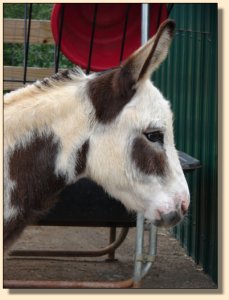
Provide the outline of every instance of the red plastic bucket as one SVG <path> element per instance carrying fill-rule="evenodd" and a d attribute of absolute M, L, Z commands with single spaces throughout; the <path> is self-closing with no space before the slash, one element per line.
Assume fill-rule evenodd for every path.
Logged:
<path fill-rule="evenodd" d="M 120 65 L 120 56 L 122 44 L 124 26 L 126 18 L 126 13 L 128 4 L 122 3 L 115 4 L 105 3 L 100 3 L 97 8 L 97 14 L 90 69 L 94 71 L 100 71 Z M 95 4 L 79 4 L 65 4 L 63 28 L 62 30 L 61 49 L 62 53 L 71 61 L 75 64 L 87 69 L 89 57 L 91 39 L 94 15 Z M 140 46 L 141 28 L 141 4 L 130 4 L 129 11 L 125 42 L 123 52 L 123 59 L 127 58 L 132 52 Z M 150 37 L 156 32 L 158 25 L 166 19 L 168 15 L 166 5 L 164 4 L 151 4 L 150 9 Z M 55 42 L 58 43 L 59 30 L 59 26 L 61 15 L 62 4 L 55 4 L 51 16 L 51 28 Z"/>

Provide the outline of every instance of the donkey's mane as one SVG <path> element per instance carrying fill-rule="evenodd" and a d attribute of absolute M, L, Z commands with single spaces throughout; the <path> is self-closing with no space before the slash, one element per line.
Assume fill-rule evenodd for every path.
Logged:
<path fill-rule="evenodd" d="M 67 82 L 65 81 L 70 81 L 75 80 L 79 78 L 85 78 L 86 76 L 82 69 L 80 67 L 76 67 L 72 69 L 68 69 L 60 71 L 57 73 L 49 77 L 45 78 L 41 81 L 38 81 L 34 83 L 38 88 L 47 87 L 52 87 L 57 85 L 61 85 L 62 84 Z"/>
<path fill-rule="evenodd" d="M 51 126 L 53 122 L 57 123 L 58 121 L 62 122 L 68 116 L 75 114 L 74 118 L 77 118 L 77 114 L 83 114 L 84 107 L 86 102 L 80 94 L 84 94 L 85 85 L 88 78 L 80 68 L 73 68 L 75 69 L 61 71 L 54 75 L 41 81 L 38 81 L 25 87 L 9 93 L 4 96 L 4 127 L 5 145 L 12 145 L 22 137 L 32 132 L 37 130 L 41 132 L 47 127 Z"/>
<path fill-rule="evenodd" d="M 79 80 L 85 79 L 87 77 L 86 75 L 81 68 L 77 66 L 71 69 L 62 70 L 55 74 L 49 77 L 47 77 L 42 80 L 38 80 L 35 82 L 24 87 L 18 89 L 9 93 L 4 96 L 4 105 L 12 104 L 23 96 L 23 98 L 31 95 L 31 93 L 39 94 L 48 90 L 51 88 L 62 86 L 64 84 L 71 82 L 75 82 Z"/>

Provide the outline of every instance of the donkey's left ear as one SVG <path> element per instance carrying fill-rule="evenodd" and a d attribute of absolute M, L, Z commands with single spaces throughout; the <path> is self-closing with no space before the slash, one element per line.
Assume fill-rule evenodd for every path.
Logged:
<path fill-rule="evenodd" d="M 149 78 L 151 75 L 158 67 L 161 63 L 166 57 L 174 34 L 175 28 L 175 22 L 168 19 L 161 24 L 156 34 L 144 45 L 132 54 L 123 64 L 122 69 L 129 73 L 135 83 L 142 80 Z"/>

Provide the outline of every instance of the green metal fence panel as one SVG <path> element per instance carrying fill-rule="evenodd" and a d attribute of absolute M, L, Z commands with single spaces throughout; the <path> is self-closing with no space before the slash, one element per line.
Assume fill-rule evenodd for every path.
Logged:
<path fill-rule="evenodd" d="M 202 165 L 201 169 L 187 175 L 187 180 L 190 188 L 191 198 L 191 204 L 188 215 L 182 224 L 175 227 L 173 231 L 175 235 L 181 242 L 188 254 L 194 258 L 196 262 L 202 265 L 205 272 L 209 274 L 216 283 L 217 281 L 217 256 L 217 238 L 217 214 L 217 119 L 217 8 L 217 4 L 174 4 L 170 17 L 176 21 L 176 34 L 168 58 L 153 76 L 154 84 L 160 88 L 166 98 L 170 100 L 174 115 L 174 123 L 175 137 L 177 148 L 184 151 L 200 160 Z"/>

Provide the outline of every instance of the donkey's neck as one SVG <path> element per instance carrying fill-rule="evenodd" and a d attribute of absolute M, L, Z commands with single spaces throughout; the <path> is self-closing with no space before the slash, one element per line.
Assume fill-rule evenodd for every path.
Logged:
<path fill-rule="evenodd" d="M 34 85 L 19 90 L 8 94 L 4 98 L 4 113 L 5 147 L 12 147 L 21 140 L 22 141 L 24 136 L 35 130 L 42 132 L 47 128 L 52 129 L 55 134 L 63 136 L 66 136 L 67 132 L 71 132 L 75 135 L 80 134 L 85 127 L 88 127 L 89 114 L 91 114 L 91 105 L 87 98 L 87 94 L 85 92 L 86 80 L 82 80 L 79 82 L 68 82 L 64 85 L 61 85 L 45 89 L 40 89 Z"/>
<path fill-rule="evenodd" d="M 85 91 L 85 83 L 81 82 L 81 85 L 68 84 L 54 88 L 50 88 L 45 91 L 34 93 L 31 97 L 23 91 L 20 98 L 16 93 L 11 95 L 12 99 L 6 99 L 4 114 L 4 194 L 5 201 L 4 214 L 5 223 L 11 220 L 26 219 L 28 215 L 31 215 L 31 211 L 42 211 L 47 209 L 52 206 L 57 193 L 67 185 L 74 182 L 85 173 L 85 164 L 88 147 L 88 138 L 90 134 L 92 123 L 90 116 L 93 116 L 92 106 L 87 98 Z"/>

